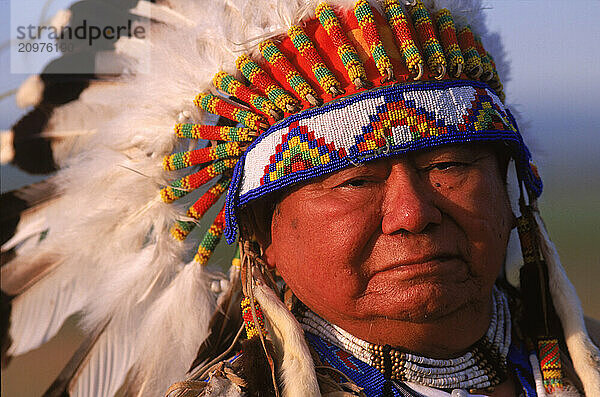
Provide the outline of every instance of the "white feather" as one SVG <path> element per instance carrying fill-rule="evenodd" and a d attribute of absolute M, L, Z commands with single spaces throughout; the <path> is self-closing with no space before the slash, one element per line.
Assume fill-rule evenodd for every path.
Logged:
<path fill-rule="evenodd" d="M 76 397 L 85 397 L 89 396 L 102 397 L 109 397 L 115 395 L 123 383 L 132 364 L 133 359 L 136 334 L 130 330 L 120 329 L 109 324 L 106 330 L 99 338 L 84 365 L 77 374 L 74 382 L 69 388 L 69 395 Z M 138 324 L 130 323 L 131 328 L 135 330 Z"/>
<path fill-rule="evenodd" d="M 10 327 L 11 345 L 7 353 L 13 357 L 27 352 L 40 346 L 54 336 L 68 317 L 81 309 L 83 302 L 78 299 L 78 287 L 76 279 L 60 274 L 54 274 L 46 277 L 25 293 L 16 297 L 13 301 Z"/>
<path fill-rule="evenodd" d="M 1 246 L 1 251 L 4 252 L 16 247 L 32 237 L 39 237 L 42 232 L 47 229 L 47 224 L 43 214 L 38 211 L 32 214 L 22 214 L 22 215 L 14 235 Z"/>
<path fill-rule="evenodd" d="M 170 25 L 174 25 L 183 24 L 190 27 L 195 25 L 194 21 L 168 7 L 164 5 L 156 4 L 143 0 L 138 2 L 136 6 L 129 11 L 133 14 L 140 16 Z"/>
<path fill-rule="evenodd" d="M 162 396 L 170 385 L 181 379 L 182 375 L 189 370 L 201 343 L 209 335 L 208 324 L 215 306 L 215 296 L 210 292 L 209 281 L 200 265 L 196 263 L 190 263 L 179 273 L 160 298 L 156 300 L 150 308 L 146 317 L 140 327 L 141 332 L 138 336 L 140 343 L 136 371 L 137 380 L 139 384 L 138 396 Z M 162 374 L 158 378 L 155 374 Z"/>
<path fill-rule="evenodd" d="M 600 351 L 590 339 L 585 326 L 582 307 L 574 287 L 567 277 L 555 247 L 551 241 L 539 213 L 534 213 L 540 234 L 542 253 L 548 266 L 549 276 L 549 285 L 552 299 L 563 328 L 567 346 L 575 369 L 584 387 L 585 395 L 590 396 L 600 395 Z"/>

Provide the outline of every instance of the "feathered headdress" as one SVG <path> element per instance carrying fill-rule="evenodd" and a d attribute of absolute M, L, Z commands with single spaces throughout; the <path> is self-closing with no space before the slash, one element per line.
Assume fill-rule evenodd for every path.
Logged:
<path fill-rule="evenodd" d="M 500 76 L 507 74 L 500 43 L 484 29 L 480 1 L 327 1 L 179 1 L 160 6 L 142 1 L 130 12 L 152 20 L 150 40 L 122 38 L 110 54 L 126 66 L 119 78 L 96 78 L 45 84 L 33 79 L 27 85 L 38 106 L 13 127 L 14 160 L 24 157 L 19 150 L 23 134 L 35 131 L 45 139 L 35 141 L 46 156 L 44 164 L 30 165 L 33 170 L 60 170 L 43 183 L 6 196 L 20 212 L 9 235 L 3 236 L 2 296 L 3 300 L 3 359 L 29 351 L 50 339 L 69 315 L 83 313 L 81 325 L 90 336 L 48 392 L 111 396 L 121 389 L 139 395 L 160 395 L 172 383 L 219 355 L 238 331 L 223 329 L 223 322 L 240 299 L 239 280 L 241 272 L 247 327 L 260 329 L 254 298 L 261 305 L 283 355 L 282 370 L 306 375 L 303 383 L 288 382 L 285 395 L 302 395 L 301 387 L 319 393 L 308 366 L 308 353 L 297 324 L 263 279 L 253 286 L 243 260 L 235 260 L 229 279 L 204 268 L 223 233 L 231 244 L 236 240 L 239 210 L 252 201 L 290 185 L 361 162 L 444 144 L 468 142 L 503 142 L 515 161 L 520 182 L 532 204 L 541 192 L 541 183 L 513 116 L 505 105 Z M 581 313 L 568 309 L 576 298 L 544 231 L 530 241 L 530 267 L 549 276 L 550 288 L 539 292 L 550 309 L 553 299 L 577 371 L 588 393 L 599 388 L 598 351 L 586 335 Z M 197 244 L 187 242 L 203 218 L 213 221 Z M 71 96 L 52 104 L 47 94 L 53 86 L 59 91 L 69 84 Z M 547 391 L 560 388 L 560 378 L 547 371 Z M 536 337 L 552 337 L 553 329 L 547 328 L 533 331 Z M 538 227 L 532 214 L 524 227 Z M 543 275 L 534 282 L 548 285 Z M 98 63 L 110 55 L 96 54 Z"/>

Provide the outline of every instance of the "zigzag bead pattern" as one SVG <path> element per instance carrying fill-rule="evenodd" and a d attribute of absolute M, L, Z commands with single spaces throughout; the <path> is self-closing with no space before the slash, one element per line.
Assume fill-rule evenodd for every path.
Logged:
<path fill-rule="evenodd" d="M 558 340 L 554 338 L 546 338 L 538 340 L 538 348 L 540 359 L 540 364 L 545 390 L 550 394 L 558 390 L 562 390 L 564 387 L 561 361 Z"/>

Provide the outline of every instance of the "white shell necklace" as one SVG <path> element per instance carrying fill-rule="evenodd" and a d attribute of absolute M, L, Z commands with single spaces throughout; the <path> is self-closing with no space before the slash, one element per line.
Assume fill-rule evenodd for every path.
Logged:
<path fill-rule="evenodd" d="M 506 379 L 506 360 L 511 342 L 511 320 L 509 307 L 506 296 L 498 289 L 494 287 L 492 296 L 493 300 L 491 322 L 486 334 L 465 353 L 459 357 L 450 359 L 433 359 L 395 349 L 388 345 L 383 346 L 370 343 L 353 336 L 339 327 L 326 321 L 308 309 L 301 312 L 297 317 L 304 330 L 314 334 L 339 347 L 382 372 L 388 379 L 411 382 L 426 386 L 442 389 L 457 389 L 480 390 L 496 386 Z"/>

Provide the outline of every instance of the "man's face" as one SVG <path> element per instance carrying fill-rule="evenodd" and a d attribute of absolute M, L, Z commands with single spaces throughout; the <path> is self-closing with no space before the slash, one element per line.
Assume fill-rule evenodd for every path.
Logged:
<path fill-rule="evenodd" d="M 367 321 L 383 318 L 415 323 L 433 322 L 459 311 L 473 309 L 488 310 L 492 286 L 504 262 L 507 243 L 513 220 L 505 185 L 494 153 L 489 147 L 480 145 L 456 145 L 380 160 L 342 170 L 299 187 L 283 197 L 273 214 L 271 226 L 271 242 L 266 249 L 266 258 L 269 265 L 275 267 L 298 298 L 319 315 L 336 324 L 354 320 Z"/>

